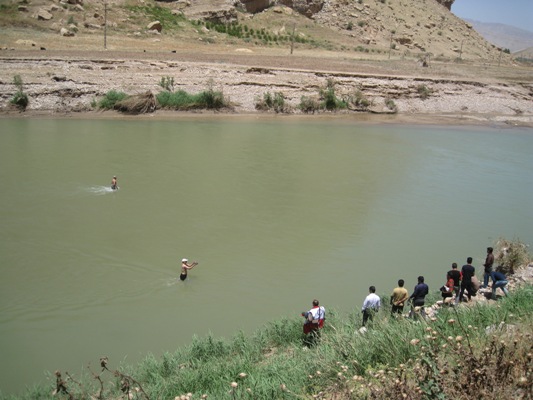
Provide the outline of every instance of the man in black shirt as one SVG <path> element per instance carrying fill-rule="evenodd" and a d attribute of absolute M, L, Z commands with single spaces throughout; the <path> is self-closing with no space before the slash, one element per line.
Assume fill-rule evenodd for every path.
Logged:
<path fill-rule="evenodd" d="M 472 283 L 472 279 L 475 275 L 475 267 L 472 266 L 472 257 L 467 257 L 467 264 L 463 266 L 461 271 L 462 273 L 461 289 L 460 290 L 459 296 L 456 300 L 456 305 L 460 301 L 462 301 L 463 296 L 465 289 L 468 293 L 468 301 L 470 301 L 473 293 L 474 295 L 474 288 Z"/>
<path fill-rule="evenodd" d="M 448 270 L 448 274 L 454 281 L 454 290 L 456 298 L 457 299 L 459 295 L 460 289 L 460 285 L 462 276 L 461 272 L 456 268 L 458 268 L 457 263 L 452 263 L 452 268 L 449 272 Z"/>
<path fill-rule="evenodd" d="M 488 288 L 489 278 L 493 269 L 494 257 L 493 252 L 493 248 L 488 246 L 487 250 L 487 254 L 486 259 L 484 265 L 484 275 L 483 288 Z"/>

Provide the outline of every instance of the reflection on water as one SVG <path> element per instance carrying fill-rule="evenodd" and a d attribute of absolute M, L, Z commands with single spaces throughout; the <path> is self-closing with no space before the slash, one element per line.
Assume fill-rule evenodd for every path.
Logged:
<path fill-rule="evenodd" d="M 378 293 L 387 297 L 400 277 L 411 291 L 421 273 L 433 290 L 441 286 L 452 261 L 460 265 L 471 255 L 478 269 L 484 260 L 485 248 L 500 236 L 531 241 L 533 230 L 532 130 L 359 125 L 350 120 L 301 122 L 286 118 L 279 121 L 227 120 L 194 121 L 0 120 L 0 182 L 5 189 L 0 195 L 0 269 L 0 354 L 5 361 L 0 371 L 0 388 L 9 394 L 44 378 L 44 371 L 66 370 L 74 374 L 106 354 L 115 365 L 123 360 L 134 363 L 150 352 L 158 355 L 189 343 L 193 334 L 231 336 L 241 329 L 251 333 L 267 320 L 299 314 L 316 297 L 327 307 L 346 312 L 358 311 L 370 285 L 376 285 Z M 201 262 L 183 283 L 178 278 L 182 256 Z M 114 173 L 120 177 L 121 190 L 113 192 L 108 185 Z"/>

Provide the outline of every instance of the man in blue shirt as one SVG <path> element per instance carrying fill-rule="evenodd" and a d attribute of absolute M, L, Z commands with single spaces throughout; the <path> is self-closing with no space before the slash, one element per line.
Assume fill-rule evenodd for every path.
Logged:
<path fill-rule="evenodd" d="M 412 301 L 412 307 L 420 307 L 422 317 L 425 316 L 424 303 L 425 305 L 425 297 L 429 292 L 428 285 L 424 283 L 424 277 L 419 275 L 418 279 L 418 283 L 415 287 L 413 292 L 409 299 Z M 414 314 L 413 308 L 410 313 L 411 318 Z"/>
<path fill-rule="evenodd" d="M 502 273 L 498 271 L 492 271 L 490 275 L 493 281 L 492 290 L 492 298 L 496 300 L 496 290 L 497 288 L 501 288 L 505 295 L 506 296 L 508 296 L 508 291 L 505 286 L 509 283 L 508 282 L 506 276 Z"/>

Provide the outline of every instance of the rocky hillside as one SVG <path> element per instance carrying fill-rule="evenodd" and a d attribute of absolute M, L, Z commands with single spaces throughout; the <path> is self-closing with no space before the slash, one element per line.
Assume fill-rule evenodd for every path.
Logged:
<path fill-rule="evenodd" d="M 1 0 L 0 5 L 0 27 L 4 29 L 16 27 L 58 33 L 57 46 L 69 45 L 76 39 L 63 39 L 91 35 L 101 35 L 107 15 L 107 34 L 134 37 L 143 37 L 153 35 L 176 36 L 181 41 L 198 41 L 235 44 L 245 46 L 274 46 L 286 45 L 294 31 L 299 46 L 339 51 L 361 52 L 382 57 L 406 57 L 456 59 L 493 62 L 495 60 L 510 61 L 510 57 L 504 54 L 501 59 L 500 49 L 489 43 L 474 30 L 470 24 L 453 15 L 453 0 L 184 0 L 174 1 L 136 0 L 107 0 L 106 11 L 102 2 L 76 0 Z M 243 29 L 239 34 L 222 31 L 212 24 L 223 24 L 236 23 Z M 16 48 L 14 43 L 0 37 L 0 48 Z M 212 23 L 206 27 L 205 21 Z"/>

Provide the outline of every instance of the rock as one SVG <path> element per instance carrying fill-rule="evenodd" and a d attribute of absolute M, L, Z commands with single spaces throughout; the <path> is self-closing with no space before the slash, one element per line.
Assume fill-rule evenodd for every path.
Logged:
<path fill-rule="evenodd" d="M 84 25 L 85 28 L 90 29 L 94 29 L 98 30 L 101 29 L 101 26 L 96 24 L 93 24 L 85 22 Z"/>
<path fill-rule="evenodd" d="M 77 4 L 73 9 L 73 11 L 82 12 L 84 11 L 83 5 L 82 7 L 80 4 Z"/>
<path fill-rule="evenodd" d="M 61 36 L 67 37 L 71 37 L 75 36 L 75 33 L 70 31 L 67 29 L 63 27 L 62 27 L 59 32 Z"/>
<path fill-rule="evenodd" d="M 52 19 L 53 17 L 53 15 L 49 12 L 48 11 L 40 8 L 37 14 L 37 19 L 39 20 L 43 20 L 47 21 Z"/>
<path fill-rule="evenodd" d="M 28 12 L 28 7 L 24 5 L 20 5 L 17 7 L 18 11 L 23 12 Z"/>
<path fill-rule="evenodd" d="M 438 0 L 436 1 L 445 7 L 450 11 L 452 6 L 455 1 L 456 0 Z"/>
<path fill-rule="evenodd" d="M 247 12 L 252 13 L 256 13 L 264 10 L 270 6 L 270 0 L 240 0 L 240 2 L 244 7 Z"/>
<path fill-rule="evenodd" d="M 324 0 L 278 0 L 278 3 L 286 6 L 291 8 L 300 13 L 308 17 L 311 17 L 321 11 L 324 6 L 325 2 Z"/>
<path fill-rule="evenodd" d="M 162 28 L 162 23 L 161 25 L 160 21 L 153 21 L 147 25 L 147 29 L 150 31 L 154 31 L 161 32 Z"/>
<path fill-rule="evenodd" d="M 15 42 L 20 45 L 27 46 L 35 47 L 36 45 L 36 43 L 30 40 L 26 40 L 20 39 Z"/>

